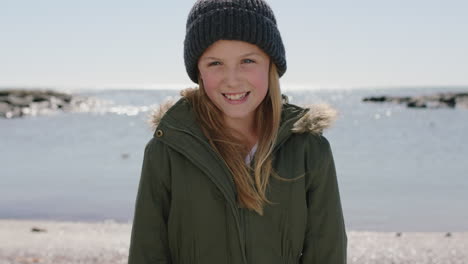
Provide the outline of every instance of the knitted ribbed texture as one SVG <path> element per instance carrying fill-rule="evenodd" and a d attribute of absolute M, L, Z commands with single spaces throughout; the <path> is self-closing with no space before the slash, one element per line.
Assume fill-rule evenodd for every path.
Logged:
<path fill-rule="evenodd" d="M 277 67 L 280 78 L 286 71 L 286 62 L 284 46 L 279 32 L 273 12 L 267 3 L 262 0 L 198 0 L 192 8 L 188 16 L 186 27 L 186 34 L 184 42 L 184 58 L 186 70 L 190 78 L 193 82 L 198 83 L 197 68 L 198 59 L 209 46 L 218 40 L 222 39 L 227 40 L 240 40 L 251 43 L 256 45 L 268 54 Z"/>

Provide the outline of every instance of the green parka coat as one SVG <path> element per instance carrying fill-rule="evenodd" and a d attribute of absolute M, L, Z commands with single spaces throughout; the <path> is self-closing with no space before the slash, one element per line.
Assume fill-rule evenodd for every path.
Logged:
<path fill-rule="evenodd" d="M 228 169 L 211 147 L 196 121 L 194 113 L 186 98 L 182 97 L 176 104 L 160 108 L 153 116 L 155 133 L 146 146 L 136 201 L 129 252 L 128 264 L 326 264 L 346 264 L 347 240 L 333 157 L 329 142 L 322 134 L 322 130 L 330 125 L 334 118 L 335 110 L 326 105 L 315 105 L 309 108 L 303 108 L 284 102 L 278 138 L 274 150 L 273 168 L 282 178 L 294 178 L 304 176 L 288 183 L 271 177 L 267 191 L 267 198 L 276 204 L 265 206 L 263 216 L 247 209 L 238 207 L 236 201 L 236 190 Z"/>

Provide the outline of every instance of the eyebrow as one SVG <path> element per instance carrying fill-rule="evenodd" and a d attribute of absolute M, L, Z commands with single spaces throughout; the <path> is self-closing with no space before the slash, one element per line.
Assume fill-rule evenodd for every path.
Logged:
<path fill-rule="evenodd" d="M 251 52 L 240 56 L 238 57 L 245 57 L 253 55 L 262 56 L 259 53 L 255 52 Z M 203 60 L 211 59 L 220 60 L 220 58 L 214 57 L 210 57 L 212 56 L 203 58 L 201 59 Z"/>

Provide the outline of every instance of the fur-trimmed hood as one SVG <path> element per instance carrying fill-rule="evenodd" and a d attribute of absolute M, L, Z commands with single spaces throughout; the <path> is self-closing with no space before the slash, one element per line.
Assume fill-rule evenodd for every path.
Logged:
<path fill-rule="evenodd" d="M 282 106 L 288 106 L 306 110 L 306 113 L 301 116 L 294 124 L 291 129 L 291 132 L 296 133 L 303 133 L 322 134 L 325 129 L 331 127 L 338 115 L 338 111 L 327 103 L 320 103 L 314 104 L 304 107 L 300 107 L 290 104 L 286 103 Z M 166 113 L 171 107 L 175 105 L 176 101 L 172 100 L 168 100 L 156 107 L 151 110 L 147 121 L 152 131 L 155 131 L 158 126 Z"/>
<path fill-rule="evenodd" d="M 335 120 L 337 119 L 338 113 L 336 109 L 325 103 L 318 103 L 314 104 L 304 107 L 310 110 L 302 116 L 299 120 L 295 122 L 293 128 L 290 130 L 295 133 L 306 133 L 321 134 L 327 128 L 331 127 Z"/>

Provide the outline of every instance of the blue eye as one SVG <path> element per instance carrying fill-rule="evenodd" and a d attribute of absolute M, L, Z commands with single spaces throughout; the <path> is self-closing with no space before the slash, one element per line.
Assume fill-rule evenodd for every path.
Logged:
<path fill-rule="evenodd" d="M 214 62 L 212 62 L 207 65 L 210 66 L 214 66 L 219 64 L 215 64 L 220 62 L 216 61 Z"/>
<path fill-rule="evenodd" d="M 244 59 L 243 62 L 250 63 L 254 63 L 256 62 L 250 59 Z"/>

